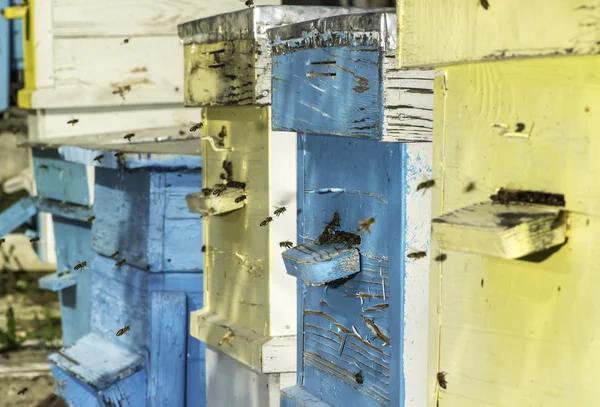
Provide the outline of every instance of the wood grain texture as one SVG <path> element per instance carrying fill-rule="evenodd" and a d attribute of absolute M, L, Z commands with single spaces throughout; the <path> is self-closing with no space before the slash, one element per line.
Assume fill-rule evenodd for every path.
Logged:
<path fill-rule="evenodd" d="M 426 371 L 418 366 L 426 364 L 427 354 L 423 347 L 411 345 L 415 341 L 426 342 L 427 329 L 417 321 L 427 315 L 427 279 L 424 272 L 425 266 L 406 258 L 406 254 L 416 250 L 428 250 L 429 212 L 421 209 L 427 200 L 415 187 L 430 171 L 430 144 L 381 143 L 377 140 L 363 140 L 303 134 L 298 145 L 303 158 L 298 171 L 303 177 L 302 209 L 299 234 L 305 242 L 316 239 L 336 210 L 341 216 L 340 230 L 355 232 L 362 219 L 376 217 L 369 232 L 362 231 L 359 249 L 361 257 L 361 272 L 344 281 L 324 287 L 300 286 L 303 301 L 299 319 L 303 321 L 301 342 L 302 356 L 300 387 L 292 392 L 301 403 L 314 397 L 326 405 L 341 406 L 353 403 L 368 406 L 404 404 L 406 395 L 411 394 L 408 403 L 415 406 L 424 400 L 424 387 L 417 384 L 425 379 Z M 413 387 L 407 392 L 406 387 L 409 383 Z M 359 372 L 362 380 L 356 379 Z"/>
<path fill-rule="evenodd" d="M 34 149 L 33 154 L 33 166 L 36 183 L 37 194 L 42 197 L 87 206 L 91 205 L 90 193 L 86 169 L 83 165 L 62 161 L 56 151 L 48 150 Z"/>
<path fill-rule="evenodd" d="M 80 0 L 60 0 L 53 2 L 52 24 L 55 36 L 59 38 L 66 37 L 117 37 L 146 36 L 177 36 L 177 25 L 193 18 L 204 18 L 219 13 L 226 13 L 245 8 L 244 4 L 238 0 L 227 0 L 221 1 L 217 4 L 209 2 L 201 2 L 190 0 L 167 0 L 159 3 L 147 0 L 110 1 L 101 5 Z M 281 0 L 255 0 L 255 5 L 275 5 L 280 4 Z"/>
<path fill-rule="evenodd" d="M 567 0 L 549 4 L 543 0 L 536 0 L 525 3 L 515 0 L 497 2 L 489 1 L 489 9 L 484 9 L 479 1 L 463 0 L 449 2 L 442 0 L 397 0 L 398 24 L 398 67 L 437 66 L 489 59 L 517 58 L 541 56 L 558 56 L 584 54 L 597 54 L 600 50 L 600 35 L 597 28 L 600 10 L 595 2 L 584 2 L 577 0 Z"/>
<path fill-rule="evenodd" d="M 186 382 L 187 336 L 187 298 L 185 293 L 179 292 L 152 292 L 150 296 L 151 340 L 152 345 L 149 358 L 148 405 L 153 407 L 174 406 L 185 407 Z"/>
<path fill-rule="evenodd" d="M 202 254 L 196 246 L 202 245 L 202 225 L 198 216 L 187 211 L 185 196 L 201 187 L 201 172 L 196 170 L 174 173 L 138 171 L 129 173 L 97 167 L 95 196 L 96 202 L 96 218 L 92 230 L 92 247 L 101 254 L 109 256 L 116 251 L 120 251 L 128 264 L 154 272 L 171 271 L 175 272 L 198 271 L 202 266 Z"/>
<path fill-rule="evenodd" d="M 295 155 L 293 137 L 281 140 L 270 133 L 270 107 L 232 107 L 212 107 L 204 109 L 205 132 L 210 135 L 218 134 L 224 126 L 227 133 L 225 148 L 234 147 L 232 152 L 214 152 L 206 141 L 203 146 L 204 169 L 203 184 L 208 187 L 222 182 L 220 176 L 224 159 L 232 162 L 234 179 L 246 183 L 247 204 L 242 209 L 222 215 L 210 216 L 204 221 L 206 241 L 206 305 L 210 310 L 227 319 L 250 329 L 262 336 L 280 336 L 293 335 L 295 316 L 293 301 L 295 289 L 293 278 L 286 276 L 278 244 L 271 239 L 274 228 L 293 231 L 294 215 L 293 199 L 295 190 L 293 182 L 280 185 L 273 182 L 273 173 L 294 175 Z M 288 211 L 265 227 L 259 225 L 269 216 L 273 216 L 274 205 L 289 207 Z M 279 156 L 277 165 L 272 165 L 270 160 L 273 155 Z M 286 279 L 276 280 L 275 273 L 281 273 Z"/>
<path fill-rule="evenodd" d="M 185 101 L 187 106 L 238 105 L 250 105 L 258 103 L 255 93 L 256 80 L 255 63 L 256 53 L 254 40 L 238 40 L 236 41 L 222 42 L 211 44 L 192 44 L 184 46 Z M 265 96 L 269 95 L 268 90 Z"/>
<path fill-rule="evenodd" d="M 595 151 L 594 129 L 598 127 L 598 56 L 494 62 L 447 68 L 436 79 L 434 117 L 434 177 L 441 187 L 433 190 L 433 217 L 484 200 L 500 186 L 563 193 L 571 218 L 567 244 L 540 262 L 506 260 L 450 251 L 447 261 L 431 266 L 431 350 L 428 392 L 430 396 L 427 406 L 434 407 L 437 400 L 435 373 L 447 371 L 448 390 L 439 390 L 439 405 L 453 407 L 542 405 L 551 407 L 593 404 L 600 395 L 594 380 L 594 367 L 600 363 L 600 355 L 595 339 L 597 323 L 588 310 L 598 308 L 598 297 L 593 289 L 600 275 L 595 260 L 595 242 L 600 232 L 595 185 L 596 160 L 588 157 Z M 504 138 L 490 127 L 493 122 L 536 124 L 528 139 Z M 475 181 L 475 189 L 467 193 L 464 186 Z"/>
<path fill-rule="evenodd" d="M 346 249 L 341 245 L 327 245 L 319 246 L 313 243 L 307 243 L 281 253 L 288 273 L 307 284 L 317 286 L 326 284 L 340 279 L 347 278 L 361 271 L 360 270 L 359 252 L 355 249 Z"/>

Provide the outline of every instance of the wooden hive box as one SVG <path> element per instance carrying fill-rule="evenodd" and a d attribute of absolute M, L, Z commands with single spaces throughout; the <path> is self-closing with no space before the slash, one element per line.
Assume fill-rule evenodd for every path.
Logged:
<path fill-rule="evenodd" d="M 569 1 L 546 3 L 540 2 L 400 1 L 398 7 L 405 21 L 399 32 L 405 39 L 399 53 L 401 66 L 437 66 L 434 94 L 434 162 L 433 223 L 432 250 L 446 250 L 447 261 L 431 264 L 429 406 L 465 407 L 489 405 L 508 406 L 531 405 L 558 406 L 595 404 L 600 391 L 587 381 L 600 361 L 600 353 L 594 339 L 599 324 L 590 318 L 590 311 L 600 305 L 593 287 L 599 282 L 593 243 L 600 230 L 598 200 L 595 193 L 597 162 L 593 157 L 600 121 L 597 104 L 599 84 L 598 31 L 593 28 L 599 12 L 597 6 Z M 448 386 L 439 388 L 436 375 L 445 371 Z M 559 392 L 549 391 L 548 384 Z"/>
<path fill-rule="evenodd" d="M 206 287 L 204 308 L 192 313 L 191 334 L 207 344 L 207 374 L 215 379 L 208 384 L 207 403 L 216 405 L 279 406 L 279 387 L 286 387 L 294 382 L 296 366 L 295 281 L 285 274 L 279 243 L 294 238 L 296 231 L 296 135 L 292 133 L 272 134 L 271 129 L 271 67 L 269 42 L 266 33 L 267 28 L 324 15 L 347 13 L 348 9 L 320 7 L 254 7 L 249 9 L 189 22 L 179 26 L 179 33 L 184 45 L 185 85 L 186 105 L 203 107 L 203 153 L 204 163 L 203 184 L 207 189 L 187 197 L 191 212 L 201 213 L 206 217 L 204 227 Z M 232 393 L 230 377 L 235 377 L 240 387 Z M 285 213 L 276 216 L 274 210 L 285 207 Z M 221 189 L 225 183 L 231 184 L 226 190 Z"/>
<path fill-rule="evenodd" d="M 174 405 L 179 406 L 204 405 L 204 346 L 189 335 L 189 310 L 201 307 L 203 294 L 202 253 L 186 246 L 189 241 L 202 243 L 202 223 L 199 216 L 188 213 L 185 196 L 201 186 L 202 160 L 199 153 L 199 137 L 189 136 L 179 127 L 138 133 L 132 141 L 124 140 L 120 133 L 32 142 L 27 145 L 57 152 L 63 160 L 82 165 L 95 166 L 96 174 L 94 217 L 91 228 L 92 246 L 95 252 L 87 261 L 91 276 L 89 300 L 91 332 L 50 357 L 52 368 L 58 383 L 57 392 L 69 402 L 78 405 L 102 406 L 107 403 L 146 406 Z M 117 332 L 126 325 L 131 329 L 118 337 Z"/>
<path fill-rule="evenodd" d="M 426 141 L 431 139 L 433 92 L 433 72 L 425 70 L 400 71 L 394 68 L 395 14 L 389 10 L 323 18 L 268 30 L 273 56 L 273 128 L 300 131 L 298 146 L 298 195 L 298 246 L 282 253 L 289 274 L 298 277 L 298 385 L 282 391 L 282 406 L 422 406 L 426 398 L 427 329 L 428 301 L 427 255 L 438 255 L 429 252 L 430 192 L 418 187 L 431 176 L 431 143 Z"/>

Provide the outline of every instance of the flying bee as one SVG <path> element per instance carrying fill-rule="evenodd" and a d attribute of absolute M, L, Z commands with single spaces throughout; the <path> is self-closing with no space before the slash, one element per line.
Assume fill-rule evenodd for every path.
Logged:
<path fill-rule="evenodd" d="M 29 242 L 33 243 L 38 242 L 40 239 L 40 237 L 35 237 L 29 240 L 31 241 Z"/>
<path fill-rule="evenodd" d="M 446 260 L 447 259 L 447 255 L 443 253 L 436 256 L 434 260 L 438 262 L 442 262 Z"/>
<path fill-rule="evenodd" d="M 109 256 L 114 259 L 115 258 L 119 255 L 119 251 L 116 251 Z"/>
<path fill-rule="evenodd" d="M 117 331 L 116 336 L 121 336 L 130 331 L 130 327 L 131 326 L 127 325 Z"/>
<path fill-rule="evenodd" d="M 366 230 L 369 234 L 370 232 L 370 227 L 375 223 L 375 219 L 376 218 L 373 217 L 369 218 L 360 222 L 358 227 L 358 231 Z"/>
<path fill-rule="evenodd" d="M 129 141 L 131 141 L 131 137 L 132 139 L 135 135 L 134 133 L 130 133 L 126 135 L 125 134 L 124 139 L 125 139 Z"/>
<path fill-rule="evenodd" d="M 286 209 L 286 207 L 279 207 L 274 211 L 274 215 L 278 217 L 284 213 L 285 213 Z"/>
<path fill-rule="evenodd" d="M 526 126 L 524 123 L 518 122 L 517 124 L 516 122 L 516 127 L 515 132 L 518 133 L 522 133 Z"/>
<path fill-rule="evenodd" d="M 435 185 L 435 181 L 432 179 L 433 180 L 429 180 L 422 182 L 417 186 L 416 191 L 423 190 L 424 190 L 424 192 Z"/>
<path fill-rule="evenodd" d="M 250 8 L 254 6 L 254 1 L 252 0 L 246 0 L 245 3 L 246 6 Z"/>
<path fill-rule="evenodd" d="M 3 238 L 1 238 L 0 241 L 0 246 L 7 241 Z"/>
<path fill-rule="evenodd" d="M 126 260 L 127 259 L 122 259 L 118 261 L 115 265 L 115 267 L 120 268 L 124 263 L 125 265 Z"/>
<path fill-rule="evenodd" d="M 245 201 L 243 200 L 247 199 L 247 197 L 246 195 L 242 195 L 240 196 L 235 199 L 235 203 L 239 203 Z"/>
<path fill-rule="evenodd" d="M 279 243 L 279 244 L 281 248 L 290 249 L 293 247 L 293 243 L 290 241 L 283 241 Z"/>
<path fill-rule="evenodd" d="M 118 158 L 122 157 L 124 154 L 124 152 L 117 152 L 119 153 L 115 153 L 114 156 Z"/>
<path fill-rule="evenodd" d="M 194 132 L 198 130 L 203 128 L 203 124 L 204 123 L 200 122 L 195 124 L 189 129 L 190 132 Z"/>
<path fill-rule="evenodd" d="M 67 124 L 71 124 L 73 126 L 79 122 L 79 120 L 77 119 L 72 119 L 68 121 Z"/>
<path fill-rule="evenodd" d="M 273 218 L 272 217 L 268 217 L 260 223 L 260 226 L 265 226 L 269 224 L 269 223 L 273 221 Z"/>
<path fill-rule="evenodd" d="M 418 252 L 413 252 L 408 254 L 407 257 L 413 259 L 420 259 L 426 257 L 426 252 L 422 251 L 416 251 Z"/>
<path fill-rule="evenodd" d="M 122 42 L 122 44 L 128 44 L 130 40 L 130 38 L 125 38 Z"/>
<path fill-rule="evenodd" d="M 112 94 L 117 95 L 117 94 L 120 95 L 123 100 L 125 100 L 125 96 L 123 96 L 131 90 L 131 86 L 129 85 L 122 85 L 124 86 L 119 86 L 114 90 L 113 90 Z"/>
<path fill-rule="evenodd" d="M 358 371 L 354 376 L 355 380 L 357 384 L 362 384 L 364 383 L 364 379 L 362 373 L 362 371 Z"/>
<path fill-rule="evenodd" d="M 231 344 L 232 341 L 234 337 L 234 333 L 229 327 L 227 331 L 222 338 L 218 343 L 218 346 L 222 346 L 224 343 Z"/>
<path fill-rule="evenodd" d="M 465 192 L 470 192 L 474 190 L 476 186 L 475 183 L 476 182 L 470 182 L 465 186 L 464 191 Z"/>
<path fill-rule="evenodd" d="M 101 161 L 104 157 L 104 155 L 102 154 L 99 155 L 94 158 L 94 161 L 96 161 L 100 163 L 101 165 Z"/>
<path fill-rule="evenodd" d="M 74 270 L 78 270 L 83 268 L 87 266 L 87 261 L 81 261 L 83 262 L 79 262 L 74 268 Z"/>
<path fill-rule="evenodd" d="M 486 10 L 489 8 L 489 1 L 487 0 L 480 0 L 480 3 L 482 7 Z"/>
<path fill-rule="evenodd" d="M 95 219 L 95 216 L 92 216 L 87 219 L 87 223 L 89 223 L 91 225 Z"/>
<path fill-rule="evenodd" d="M 206 245 L 203 245 L 201 250 L 203 254 L 204 252 L 205 254 L 206 249 Z"/>
<path fill-rule="evenodd" d="M 441 372 L 437 373 L 437 380 L 439 385 L 442 389 L 446 389 L 447 387 L 446 374 L 448 373 L 444 372 Z"/>
<path fill-rule="evenodd" d="M 23 388 L 20 390 L 19 390 L 17 394 L 20 395 L 25 395 L 25 393 L 29 390 L 27 389 L 29 388 L 25 387 Z"/>

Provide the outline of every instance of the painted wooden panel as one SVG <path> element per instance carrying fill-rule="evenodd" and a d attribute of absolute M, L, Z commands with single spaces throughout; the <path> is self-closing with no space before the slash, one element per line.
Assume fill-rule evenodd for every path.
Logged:
<path fill-rule="evenodd" d="M 30 197 L 26 198 L 23 198 L 0 214 L 0 236 L 5 236 L 29 220 L 32 216 L 36 215 L 38 211 L 35 199 Z"/>
<path fill-rule="evenodd" d="M 243 8 L 244 4 L 238 0 L 225 0 L 218 3 L 204 2 L 189 0 L 171 0 L 158 3 L 154 1 L 142 0 L 112 1 L 101 5 L 82 0 L 58 0 L 53 3 L 53 11 L 52 20 L 55 37 L 104 37 L 159 36 L 173 36 L 177 34 L 177 29 L 176 25 L 189 20 L 191 15 L 195 18 L 207 17 L 219 13 L 227 13 Z M 279 5 L 281 0 L 254 0 L 255 5 Z"/>
<path fill-rule="evenodd" d="M 37 192 L 39 196 L 86 206 L 91 204 L 86 168 L 82 165 L 62 161 L 56 150 L 49 150 L 33 149 L 33 165 Z"/>
<path fill-rule="evenodd" d="M 91 264 L 94 254 L 91 248 L 91 234 L 90 225 L 85 222 L 71 220 L 53 215 L 54 237 L 57 262 L 57 275 L 63 273 L 63 278 L 67 272 L 77 283 L 73 286 L 59 292 L 63 338 L 63 345 L 67 347 L 90 331 L 90 316 Z M 88 263 L 84 268 L 76 270 L 73 268 L 83 261 Z"/>
<path fill-rule="evenodd" d="M 150 347 L 150 309 L 148 293 L 148 273 L 125 264 L 118 268 L 115 266 L 116 260 L 96 254 L 92 260 L 91 299 L 91 324 L 93 333 L 116 345 L 126 348 L 141 354 Z M 117 331 L 127 325 L 131 326 L 130 331 L 123 335 L 116 336 Z"/>
<path fill-rule="evenodd" d="M 426 260 L 408 258 L 409 254 L 418 251 L 428 252 L 429 195 L 416 190 L 417 185 L 430 176 L 431 144 L 380 143 L 376 140 L 363 140 L 303 134 L 298 145 L 304 160 L 298 164 L 303 194 L 299 235 L 305 241 L 316 241 L 337 211 L 341 218 L 339 230 L 358 234 L 361 239 L 359 248 L 361 273 L 322 287 L 303 285 L 298 289 L 302 297 L 300 315 L 302 335 L 299 339 L 302 360 L 300 365 L 299 386 L 283 392 L 282 401 L 286 406 L 319 405 L 342 406 L 351 404 L 365 406 L 394 405 L 423 406 L 425 395 L 427 349 L 425 345 L 427 334 L 426 316 L 428 312 Z M 367 231 L 359 227 L 361 221 L 372 217 L 376 218 Z"/>
<path fill-rule="evenodd" d="M 254 371 L 217 349 L 208 346 L 206 350 L 206 364 L 207 372 L 212 372 L 207 378 L 207 398 L 206 405 L 210 407 L 280 407 L 280 390 L 293 384 L 295 377 L 295 373 L 265 374 Z"/>
<path fill-rule="evenodd" d="M 403 71 L 395 69 L 394 57 L 395 39 L 395 15 L 388 8 L 386 12 L 354 14 L 324 18 L 270 29 L 268 33 L 272 42 L 273 66 L 274 129 L 315 134 L 325 134 L 364 138 L 380 139 L 384 141 L 430 141 L 432 132 L 433 71 Z"/>
<path fill-rule="evenodd" d="M 187 326 L 186 330 L 187 344 L 186 383 L 186 407 L 203 406 L 206 402 L 206 347 L 204 343 L 195 338 L 190 334 L 191 322 L 191 312 L 201 309 L 203 304 L 203 292 L 196 293 L 187 293 Z M 195 289 L 199 291 L 203 288 L 201 285 Z M 194 287 L 192 285 L 187 287 Z"/>
<path fill-rule="evenodd" d="M 90 334 L 79 341 L 75 345 L 61 349 L 58 353 L 50 354 L 49 359 L 53 373 L 57 380 L 57 393 L 69 403 L 84 406 L 95 406 L 118 405 L 130 407 L 147 405 L 144 397 L 138 397 L 140 390 L 146 388 L 146 377 L 144 357 L 127 351 L 106 341 L 95 334 Z"/>
<path fill-rule="evenodd" d="M 282 255 L 288 273 L 302 281 L 306 284 L 315 286 L 324 285 L 340 279 L 348 278 L 360 271 L 360 265 L 359 254 L 357 250 L 345 248 L 343 243 L 337 246 L 334 244 L 329 244 L 320 246 L 314 243 L 307 243 L 285 251 Z"/>
<path fill-rule="evenodd" d="M 436 66 L 476 60 L 585 54 L 597 54 L 600 50 L 600 34 L 596 28 L 596 22 L 600 16 L 597 4 L 571 0 L 560 1 L 549 3 L 542 0 L 534 0 L 524 3 L 518 0 L 496 1 L 481 0 L 477 1 L 459 0 L 450 2 L 442 0 L 397 0 L 397 10 L 399 18 L 398 29 L 398 66 L 406 67 L 423 66 Z"/>
<path fill-rule="evenodd" d="M 209 216 L 204 222 L 206 229 L 206 264 L 205 309 L 195 315 L 199 318 L 198 332 L 192 331 L 193 335 L 219 349 L 215 332 L 223 329 L 218 326 L 212 326 L 210 321 L 219 321 L 220 325 L 236 325 L 241 330 L 249 330 L 248 341 L 241 335 L 232 341 L 233 347 L 220 347 L 222 351 L 232 353 L 243 362 L 249 364 L 251 360 L 262 359 L 261 346 L 272 336 L 290 336 L 295 334 L 295 293 L 294 280 L 286 274 L 280 254 L 279 241 L 293 236 L 295 207 L 293 200 L 295 188 L 293 181 L 295 174 L 295 135 L 283 133 L 273 137 L 269 131 L 270 107 L 213 107 L 205 109 L 205 130 L 209 134 L 216 134 L 226 129 L 225 148 L 234 147 L 233 151 L 215 152 L 206 141 L 203 146 L 204 168 L 203 185 L 209 187 L 222 183 L 221 176 L 224 160 L 232 162 L 233 180 L 246 183 L 247 204 L 241 209 L 222 215 Z M 288 208 L 280 217 L 274 215 L 275 205 Z M 266 226 L 260 226 L 270 215 L 274 220 Z M 276 182 L 275 173 L 285 179 L 283 183 Z M 235 350 L 237 346 L 248 351 L 240 353 Z M 257 369 L 261 368 L 267 362 L 258 362 Z"/>
<path fill-rule="evenodd" d="M 95 211 L 96 219 L 92 228 L 92 248 L 107 257 L 118 250 L 128 264 L 151 271 L 198 271 L 201 267 L 203 254 L 197 248 L 202 246 L 202 228 L 199 216 L 191 214 L 186 210 L 185 196 L 201 187 L 201 174 L 200 170 L 174 173 L 138 171 L 129 173 L 97 167 L 95 196 L 96 202 Z M 189 255 L 182 256 L 181 252 Z"/>
<path fill-rule="evenodd" d="M 153 345 L 150 349 L 149 364 L 148 405 L 153 407 L 172 406 L 185 406 L 186 386 L 186 362 L 187 356 L 186 352 L 187 338 L 187 299 L 185 293 L 161 292 L 150 293 L 151 341 Z"/>
<path fill-rule="evenodd" d="M 600 276 L 595 260 L 595 243 L 600 233 L 595 185 L 595 132 L 600 124 L 596 103 L 600 86 L 599 70 L 600 56 L 552 58 L 483 63 L 445 68 L 436 79 L 434 117 L 434 177 L 439 187 L 433 189 L 433 217 L 488 199 L 500 186 L 564 194 L 568 214 L 568 242 L 558 250 L 532 260 L 508 260 L 450 251 L 445 262 L 431 266 L 431 321 L 428 406 L 442 405 L 452 407 L 545 405 L 551 407 L 594 404 L 600 395 L 592 379 L 600 358 L 595 338 L 599 326 L 590 311 L 599 308 L 599 299 L 594 289 Z M 507 123 L 512 129 L 516 122 L 523 122 L 530 130 L 530 137 L 507 137 L 490 127 L 493 122 Z M 435 374 L 440 371 L 447 372 L 447 390 L 437 388 Z M 476 187 L 468 190 L 464 187 L 471 183 Z"/>
<path fill-rule="evenodd" d="M 184 57 L 185 99 L 188 106 L 237 105 L 271 105 L 271 57 L 269 41 L 266 34 L 268 28 L 316 18 L 321 16 L 343 14 L 360 10 L 356 8 L 328 7 L 272 6 L 256 6 L 249 9 L 214 16 L 181 24 L 178 28 L 179 35 L 184 45 Z"/>

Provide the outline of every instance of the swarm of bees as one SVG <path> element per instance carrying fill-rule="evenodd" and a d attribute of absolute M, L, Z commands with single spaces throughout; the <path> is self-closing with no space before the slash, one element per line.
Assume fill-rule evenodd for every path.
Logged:
<path fill-rule="evenodd" d="M 101 164 L 101 161 L 104 157 L 104 155 L 102 154 L 99 155 L 94 158 L 94 161 L 96 161 Z"/>
<path fill-rule="evenodd" d="M 200 122 L 195 124 L 189 129 L 190 132 L 194 132 L 198 130 L 203 128 L 203 124 L 204 123 Z"/>
<path fill-rule="evenodd" d="M 124 139 L 125 139 L 129 141 L 130 143 L 131 139 L 132 138 L 136 135 L 134 133 L 130 133 L 126 135 L 125 134 Z"/>
<path fill-rule="evenodd" d="M 293 243 L 290 241 L 283 241 L 279 243 L 279 244 L 281 248 L 290 249 L 293 247 Z"/>
<path fill-rule="evenodd" d="M 317 240 L 318 245 L 339 243 L 346 244 L 349 249 L 354 246 L 358 246 L 361 244 L 362 240 L 360 236 L 354 233 L 336 230 L 336 229 L 340 227 L 341 222 L 341 218 L 338 212 L 335 212 L 332 219 L 325 227 L 323 231 Z"/>
<path fill-rule="evenodd" d="M 375 218 L 373 217 L 371 217 L 367 219 L 360 222 L 358 227 L 358 231 L 366 230 L 369 234 L 370 232 L 370 228 L 375 222 Z"/>
<path fill-rule="evenodd" d="M 73 126 L 79 122 L 79 120 L 77 119 L 72 119 L 68 121 L 67 124 L 71 124 Z"/>
<path fill-rule="evenodd" d="M 78 262 L 78 263 L 79 264 L 75 265 L 74 270 L 78 270 L 82 269 L 87 266 L 87 261 Z"/>
<path fill-rule="evenodd" d="M 116 336 L 121 336 L 130 331 L 130 327 L 131 326 L 127 325 L 117 331 Z"/>

